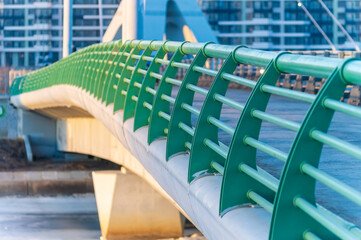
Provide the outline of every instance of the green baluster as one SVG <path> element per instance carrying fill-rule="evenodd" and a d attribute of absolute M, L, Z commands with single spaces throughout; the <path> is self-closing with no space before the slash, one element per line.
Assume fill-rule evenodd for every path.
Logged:
<path fill-rule="evenodd" d="M 272 204 L 275 194 L 274 189 L 270 189 L 269 186 L 262 183 L 256 180 L 240 170 L 240 165 L 243 164 L 255 171 L 258 171 L 256 161 L 256 148 L 252 147 L 245 142 L 246 138 L 258 139 L 262 122 L 262 120 L 253 117 L 252 114 L 253 110 L 265 111 L 269 101 L 271 94 L 263 92 L 261 88 L 264 84 L 271 85 L 275 85 L 281 73 L 275 65 L 276 59 L 286 53 L 280 53 L 276 58 L 270 62 L 266 68 L 264 73 L 260 78 L 250 95 L 246 103 L 236 127 L 229 149 L 224 171 L 224 175 L 222 183 L 220 206 L 220 213 L 224 213 L 227 209 L 240 205 L 248 204 L 253 202 L 248 195 L 251 190 L 259 195 Z"/>
<path fill-rule="evenodd" d="M 134 68 L 135 62 L 136 64 L 137 59 L 132 58 L 133 55 L 139 55 L 142 49 L 139 46 L 139 41 L 133 41 L 129 44 L 134 47 L 130 54 L 129 53 L 125 54 L 128 55 L 128 58 L 124 65 L 124 67 L 120 76 L 119 79 L 115 96 L 114 105 L 114 112 L 125 108 L 124 107 L 125 99 L 127 94 L 126 90 L 128 89 L 128 85 L 129 85 L 127 81 L 130 81 L 133 71 L 128 68 Z"/>
<path fill-rule="evenodd" d="M 114 63 L 113 62 L 114 68 L 111 73 L 108 87 L 106 97 L 106 105 L 108 105 L 111 103 L 113 103 L 115 98 L 116 92 L 120 77 L 125 65 L 125 63 L 128 57 L 129 56 L 125 55 L 130 53 L 132 49 L 131 44 L 130 46 L 131 41 L 127 40 L 122 47 L 123 48 L 121 54 L 119 54 L 119 58 Z"/>
<path fill-rule="evenodd" d="M 128 119 L 134 116 L 136 105 L 137 105 L 138 97 L 140 89 L 138 84 L 142 84 L 145 75 L 138 71 L 139 70 L 145 70 L 147 66 L 147 61 L 142 58 L 151 56 L 153 50 L 151 46 L 151 42 L 150 42 L 146 49 L 143 52 L 140 59 L 138 61 L 133 72 L 127 91 L 127 94 L 125 99 L 123 120 L 124 122 Z"/>
<path fill-rule="evenodd" d="M 80 73 L 81 88 L 87 91 L 87 85 L 88 79 L 86 79 L 87 74 L 89 70 L 90 62 L 91 57 L 94 53 L 95 48 L 94 45 L 93 45 L 88 48 L 86 53 L 84 59 L 82 66 L 82 70 L 81 68 Z"/>
<path fill-rule="evenodd" d="M 90 93 L 93 94 L 94 98 L 96 98 L 96 93 L 97 93 L 100 80 L 100 76 L 105 65 L 105 62 L 109 54 L 108 54 L 112 47 L 110 42 L 105 44 L 102 44 L 102 49 L 100 52 L 99 57 L 96 61 L 96 65 L 94 73 L 92 80 L 92 85 Z"/>
<path fill-rule="evenodd" d="M 69 78 L 69 85 L 75 86 L 76 84 L 76 80 L 75 76 L 77 67 L 78 69 L 79 59 L 79 55 L 81 55 L 81 50 L 77 52 L 76 52 L 71 55 L 72 57 L 70 65 Z"/>
<path fill-rule="evenodd" d="M 100 70 L 100 74 L 98 76 L 98 84 L 95 95 L 97 99 L 100 99 L 103 92 L 103 89 L 104 87 L 107 74 L 109 74 L 109 69 L 112 64 L 113 60 L 115 57 L 114 53 L 118 52 L 119 48 L 118 44 L 117 44 L 114 42 L 112 42 L 110 48 L 109 48 Z"/>
<path fill-rule="evenodd" d="M 218 144 L 218 134 L 219 128 L 209 122 L 209 118 L 212 117 L 218 119 L 220 118 L 222 107 L 222 103 L 216 100 L 214 96 L 217 94 L 224 96 L 227 92 L 229 81 L 223 79 L 223 74 L 228 73 L 232 74 L 236 68 L 238 64 L 234 57 L 234 53 L 238 48 L 232 51 L 223 64 L 212 84 L 209 90 L 206 98 L 204 102 L 196 125 L 195 132 L 192 142 L 192 149 L 190 155 L 188 175 L 188 181 L 191 182 L 196 177 L 206 174 L 213 173 L 217 173 L 216 169 L 211 167 L 211 163 L 215 162 L 224 166 L 225 159 L 207 146 L 205 145 L 205 141 L 211 141 L 214 143 Z"/>
<path fill-rule="evenodd" d="M 316 206 L 315 193 L 315 188 L 316 180 L 302 173 L 301 170 L 302 164 L 307 163 L 317 168 L 318 166 L 323 145 L 322 143 L 314 140 L 311 136 L 312 131 L 316 129 L 325 133 L 327 133 L 330 124 L 334 114 L 334 110 L 324 107 L 323 103 L 325 99 L 333 99 L 339 101 L 343 95 L 347 84 L 343 77 L 343 68 L 350 62 L 355 60 L 351 58 L 344 61 L 342 65 L 336 68 L 326 81 L 307 113 L 304 119 L 291 148 L 289 155 L 280 180 L 279 190 L 276 196 L 270 232 L 270 239 L 280 240 L 287 239 L 301 239 L 306 231 L 310 230 L 319 237 L 323 239 L 334 239 L 338 238 L 345 239 L 352 239 L 345 235 L 339 236 L 336 235 L 295 206 L 298 198 L 302 198 L 314 206 Z"/>
<path fill-rule="evenodd" d="M 152 77 L 151 74 L 153 72 L 158 74 L 162 63 L 156 61 L 156 59 L 163 59 L 167 52 L 164 47 L 167 42 L 166 40 L 158 51 L 154 57 L 153 61 L 150 62 L 149 68 L 144 78 L 141 88 L 139 92 L 138 99 L 135 111 L 134 126 L 134 131 L 141 127 L 145 126 L 149 124 L 151 109 L 146 107 L 147 102 L 150 106 L 153 102 L 155 96 L 151 93 L 156 91 L 154 89 L 156 82 L 156 78 Z M 155 91 L 152 91 L 148 89 L 152 89 Z"/>
<path fill-rule="evenodd" d="M 79 87 L 79 73 L 81 68 L 84 55 L 86 49 L 82 49 L 75 53 L 77 54 L 74 64 L 74 69 L 72 71 L 72 85 L 75 86 Z"/>
<path fill-rule="evenodd" d="M 91 69 L 91 64 L 92 64 L 91 60 L 95 55 L 95 51 L 96 53 L 97 46 L 93 45 L 92 45 L 87 55 L 85 65 L 84 63 L 84 68 L 82 72 L 82 77 L 81 75 L 83 89 L 84 89 L 88 92 L 89 81 L 88 77 L 90 73 Z"/>
<path fill-rule="evenodd" d="M 164 72 L 161 80 L 155 95 L 150 116 L 150 120 L 148 132 L 148 144 L 152 143 L 155 140 L 162 137 L 167 136 L 166 129 L 168 129 L 169 121 L 163 118 L 158 114 L 163 113 L 170 115 L 170 103 L 162 98 L 162 95 L 171 96 L 173 85 L 165 80 L 168 78 L 175 78 L 176 75 L 179 68 L 172 66 L 172 62 L 181 62 L 184 56 L 184 54 L 181 49 L 183 45 L 188 42 L 184 42 L 180 44 L 177 50 L 173 55 L 165 71 Z"/>
<path fill-rule="evenodd" d="M 192 62 L 183 80 L 177 95 L 174 105 L 168 129 L 168 133 L 166 155 L 166 159 L 175 154 L 181 152 L 185 152 L 189 149 L 189 145 L 192 141 L 192 136 L 179 127 L 180 124 L 184 124 L 189 127 L 191 127 L 191 112 L 184 109 L 185 105 L 192 106 L 195 92 L 188 89 L 187 84 L 197 85 L 200 73 L 193 70 L 193 67 L 198 66 L 203 67 L 207 59 L 204 49 L 209 43 L 206 43 L 198 52 L 196 56 Z"/>
<path fill-rule="evenodd" d="M 87 92 L 91 93 L 93 82 L 93 80 L 95 76 L 98 59 L 100 58 L 100 53 L 102 50 L 104 46 L 98 44 L 97 43 L 96 48 L 93 52 L 93 54 L 89 60 L 89 64 L 88 69 L 86 73 L 85 79 L 86 83 L 87 87 L 86 85 Z"/>
<path fill-rule="evenodd" d="M 111 62 L 108 69 L 105 73 L 104 84 L 101 94 L 101 101 L 102 103 L 106 101 L 107 94 L 108 90 L 111 80 L 110 80 L 113 74 L 115 67 L 116 67 L 115 64 L 117 64 L 119 60 L 120 56 L 120 55 L 123 51 L 125 46 L 123 45 L 121 40 L 120 40 L 116 42 L 117 46 L 117 50 L 112 52 L 112 53 L 114 56 L 111 60 Z"/>

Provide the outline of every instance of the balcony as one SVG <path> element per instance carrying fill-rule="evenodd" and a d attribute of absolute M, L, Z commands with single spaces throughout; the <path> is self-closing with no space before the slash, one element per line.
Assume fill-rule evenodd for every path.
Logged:
<path fill-rule="evenodd" d="M 53 5 L 52 4 L 51 2 L 44 2 L 36 0 L 33 2 L 34 9 L 35 8 L 49 8 Z"/>
<path fill-rule="evenodd" d="M 252 36 L 255 37 L 268 37 L 274 34 L 273 33 L 271 30 L 270 30 L 255 30 L 252 32 Z"/>
<path fill-rule="evenodd" d="M 273 44 L 269 42 L 253 42 L 251 46 L 251 48 L 260 49 L 273 49 Z"/>
<path fill-rule="evenodd" d="M 51 39 L 51 35 L 49 34 L 35 34 L 33 37 L 35 40 L 46 41 L 50 40 Z"/>
<path fill-rule="evenodd" d="M 238 25 L 270 25 L 272 23 L 272 19 L 270 18 L 253 18 L 252 20 L 240 21 L 219 21 L 219 25 L 225 25 L 223 26 L 229 25 L 233 25 L 231 26 Z"/>
<path fill-rule="evenodd" d="M 40 51 L 38 52 L 45 51 L 49 51 L 51 50 L 51 46 L 47 45 L 34 45 L 33 48 L 35 51 Z"/>
<path fill-rule="evenodd" d="M 45 29 L 49 29 L 50 31 L 51 27 L 51 24 L 47 23 L 36 23 L 32 26 L 36 29 L 42 30 Z"/>

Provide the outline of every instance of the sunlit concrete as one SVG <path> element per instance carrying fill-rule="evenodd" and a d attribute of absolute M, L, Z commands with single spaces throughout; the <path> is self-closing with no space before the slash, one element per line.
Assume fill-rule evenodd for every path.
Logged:
<path fill-rule="evenodd" d="M 142 235 L 153 235 L 159 237 L 177 237 L 182 236 L 184 222 L 184 218 L 172 204 L 176 204 L 137 160 L 119 141 L 116 137 L 110 133 L 108 129 L 96 119 L 92 118 L 72 118 L 57 120 L 57 145 L 59 150 L 69 152 L 75 152 L 89 154 L 113 161 L 127 167 L 143 178 L 136 176 L 129 171 L 128 174 L 123 174 L 119 171 L 102 171 L 93 173 L 93 180 L 103 238 L 108 240 L 115 239 L 121 239 L 125 236 Z M 154 187 L 158 192 L 153 189 L 141 178 L 144 179 Z"/>
<path fill-rule="evenodd" d="M 182 236 L 185 219 L 174 206 L 146 183 L 141 178 L 130 172 L 123 173 L 120 171 L 95 171 L 93 174 L 93 180 L 100 223 L 103 239 L 107 240 L 122 239 L 126 236 L 153 236 L 158 238 L 165 237 L 178 237 Z"/>

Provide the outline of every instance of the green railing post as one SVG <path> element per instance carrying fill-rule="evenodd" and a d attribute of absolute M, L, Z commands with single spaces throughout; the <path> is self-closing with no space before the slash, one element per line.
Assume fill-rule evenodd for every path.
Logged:
<path fill-rule="evenodd" d="M 146 108 L 146 104 L 153 105 L 154 96 L 150 89 L 154 90 L 157 79 L 151 76 L 151 73 L 159 73 L 161 65 L 161 63 L 156 61 L 159 59 L 163 59 L 167 52 L 164 47 L 167 42 L 166 40 L 160 49 L 158 50 L 150 64 L 146 74 L 145 73 L 144 79 L 139 92 L 138 99 L 135 111 L 134 118 L 134 131 L 141 127 L 148 125 L 150 120 L 151 109 Z M 148 45 L 151 46 L 152 44 Z"/>
<path fill-rule="evenodd" d="M 91 87 L 90 94 L 94 94 L 93 95 L 96 99 L 96 95 L 98 88 L 98 86 L 100 81 L 100 77 L 102 73 L 103 68 L 104 68 L 107 57 L 111 54 L 109 54 L 110 49 L 111 51 L 112 45 L 111 43 L 107 43 L 103 45 L 101 52 L 100 50 L 99 55 L 95 62 L 95 67 L 91 83 Z"/>
<path fill-rule="evenodd" d="M 220 118 L 222 107 L 222 103 L 215 100 L 215 93 L 224 96 L 227 92 L 229 81 L 223 80 L 223 74 L 228 73 L 232 74 L 236 68 L 238 64 L 234 57 L 234 52 L 240 47 L 236 47 L 229 55 L 218 72 L 209 90 L 206 98 L 203 104 L 195 129 L 195 133 L 192 142 L 192 149 L 190 155 L 188 175 L 188 181 L 190 182 L 197 177 L 211 173 L 217 173 L 218 171 L 211 167 L 211 163 L 215 162 L 224 166 L 225 159 L 207 146 L 205 143 L 206 140 L 218 144 L 218 127 L 217 127 L 209 122 L 210 117 L 217 119 Z"/>
<path fill-rule="evenodd" d="M 184 56 L 184 54 L 181 49 L 185 42 L 179 45 L 176 51 L 173 55 L 165 71 L 164 72 L 155 95 L 150 116 L 150 120 L 148 132 L 148 144 L 152 143 L 156 139 L 167 136 L 166 129 L 168 129 L 169 121 L 163 118 L 159 115 L 161 112 L 170 115 L 170 103 L 162 98 L 163 95 L 171 96 L 173 85 L 165 80 L 168 78 L 175 78 L 176 75 L 179 68 L 172 66 L 172 62 L 181 62 Z"/>
<path fill-rule="evenodd" d="M 123 42 L 120 40 L 116 42 L 118 51 L 114 51 L 111 53 L 115 56 L 111 59 L 111 61 L 110 65 L 106 73 L 104 81 L 104 84 L 101 95 L 101 99 L 102 103 L 105 102 L 107 106 L 107 104 L 106 100 L 110 85 L 113 81 L 111 81 L 112 78 L 114 74 L 114 71 L 116 67 L 116 65 L 119 61 L 124 50 L 125 46 L 125 45 L 121 43 Z M 116 90 L 113 88 L 112 86 L 113 90 Z M 114 98 L 115 97 L 111 98 L 114 99 Z"/>
<path fill-rule="evenodd" d="M 197 85 L 200 73 L 192 69 L 196 66 L 201 66 L 202 68 L 207 59 L 207 55 L 205 54 L 204 49 L 207 45 L 212 43 L 206 43 L 198 52 L 196 56 L 192 62 L 183 80 L 177 95 L 173 108 L 172 114 L 169 122 L 167 143 L 166 156 L 167 161 L 172 155 L 181 152 L 185 152 L 189 150 L 189 145 L 192 141 L 193 136 L 183 130 L 179 126 L 179 124 L 184 124 L 189 127 L 192 127 L 191 120 L 191 112 L 184 109 L 184 105 L 192 106 L 195 92 L 188 89 L 187 84 Z"/>
<path fill-rule="evenodd" d="M 124 106 L 127 93 L 126 90 L 128 89 L 129 83 L 133 73 L 134 72 L 128 68 L 134 68 L 134 66 L 137 61 L 137 59 L 131 57 L 134 55 L 139 55 L 142 49 L 139 46 L 139 41 L 134 41 L 134 40 L 130 42 L 130 46 L 134 49 L 129 53 L 123 53 L 128 57 L 126 61 L 126 62 L 122 64 L 123 67 L 122 72 L 119 76 L 114 102 L 114 112 L 118 111 L 119 110 L 124 109 Z"/>
<path fill-rule="evenodd" d="M 105 79 L 106 81 L 107 76 L 109 73 L 109 69 L 112 64 L 113 61 L 115 57 L 116 56 L 112 53 L 115 53 L 119 51 L 119 47 L 117 43 L 115 42 L 111 42 L 110 44 L 110 48 L 109 48 L 105 58 L 104 58 L 102 66 L 99 73 L 97 77 L 98 81 L 98 85 L 96 88 L 96 90 L 95 95 L 97 99 L 101 99 L 103 93 L 103 89 L 106 84 Z"/>
<path fill-rule="evenodd" d="M 85 83 L 85 88 L 87 92 L 90 92 L 92 84 L 93 74 L 95 70 L 95 60 L 96 62 L 100 55 L 99 53 L 102 48 L 100 44 L 96 44 L 98 45 L 94 45 L 94 50 L 90 55 L 88 61 L 89 59 L 87 66 L 87 71 L 83 72 L 85 73 L 85 75 L 83 79 Z"/>
<path fill-rule="evenodd" d="M 125 63 L 132 49 L 130 45 L 131 41 L 127 40 L 122 46 L 122 50 L 120 54 L 118 52 L 119 58 L 113 63 L 114 67 L 114 70 L 113 68 L 110 76 L 109 85 L 107 90 L 106 99 L 106 105 L 108 105 L 112 103 L 114 103 L 115 97 L 117 90 L 117 85 L 118 87 L 120 77 L 125 65 L 124 63 Z"/>
<path fill-rule="evenodd" d="M 317 221 L 298 206 L 298 199 L 305 200 L 312 206 L 316 206 L 315 193 L 315 188 L 316 180 L 306 175 L 302 171 L 302 164 L 306 163 L 316 168 L 318 167 L 323 145 L 321 142 L 314 140 L 311 136 L 312 132 L 316 130 L 327 133 L 330 124 L 334 114 L 334 110 L 324 107 L 324 99 L 333 99 L 339 101 L 343 95 L 347 84 L 343 77 L 343 69 L 346 64 L 354 59 L 347 59 L 342 65 L 336 68 L 326 81 L 306 115 L 304 119 L 292 146 L 280 180 L 279 190 L 276 197 L 270 232 L 270 239 L 279 240 L 297 239 L 302 238 L 306 231 L 310 231 L 323 239 L 333 239 L 337 238 L 346 239 L 356 239 L 342 234 L 338 235 Z"/>
<path fill-rule="evenodd" d="M 88 47 L 88 51 L 85 53 L 84 60 L 82 65 L 82 69 L 80 70 L 80 74 L 79 79 L 80 77 L 81 84 L 80 84 L 83 89 L 87 90 L 87 87 L 88 79 L 85 78 L 89 69 L 90 60 L 91 56 L 93 56 L 95 48 L 95 46 L 93 45 Z"/>
<path fill-rule="evenodd" d="M 256 155 L 257 149 L 246 143 L 246 139 L 258 139 L 261 127 L 262 120 L 253 117 L 253 110 L 265 111 L 271 95 L 262 91 L 261 88 L 264 84 L 271 85 L 275 85 L 280 75 L 280 71 L 276 68 L 275 64 L 277 57 L 270 62 L 266 68 L 264 73 L 260 78 L 250 95 L 238 121 L 230 146 L 225 166 L 224 176 L 222 186 L 220 205 L 220 213 L 224 213 L 228 209 L 240 205 L 248 204 L 253 202 L 248 195 L 250 191 L 252 191 L 263 197 L 267 201 L 272 203 L 274 199 L 275 190 L 268 187 L 241 171 L 239 170 L 242 163 L 257 172 Z M 280 53 L 278 57 L 282 55 L 285 53 Z"/>
<path fill-rule="evenodd" d="M 145 76 L 145 75 L 142 71 L 146 71 L 147 65 L 148 60 L 144 60 L 144 57 L 150 57 L 154 50 L 151 46 L 151 41 L 150 43 L 143 52 L 140 56 L 136 65 L 133 71 L 132 77 L 130 78 L 130 82 L 127 89 L 127 93 L 124 104 L 124 112 L 123 119 L 124 123 L 128 118 L 134 117 L 136 105 L 137 105 L 138 97 L 141 85 Z"/>

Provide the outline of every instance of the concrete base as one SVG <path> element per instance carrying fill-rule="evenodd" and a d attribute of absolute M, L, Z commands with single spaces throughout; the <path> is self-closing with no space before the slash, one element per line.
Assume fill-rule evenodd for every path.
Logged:
<path fill-rule="evenodd" d="M 18 196 L 34 196 L 45 195 L 49 196 L 58 195 L 69 195 L 87 193 L 93 193 L 93 185 L 90 171 L 12 171 L 14 172 L 8 171 L 6 172 L 0 172 L 0 197 L 11 196 L 17 195 Z"/>
<path fill-rule="evenodd" d="M 28 136 L 32 154 L 34 158 L 52 158 L 56 153 L 56 120 L 37 113 L 32 111 L 18 109 L 18 137 Z"/>
<path fill-rule="evenodd" d="M 173 237 L 177 237 L 182 236 L 185 219 L 174 206 L 151 187 L 146 182 L 136 175 L 132 173 L 123 173 L 120 171 L 98 171 L 93 173 L 93 182 L 103 240 L 123 239 L 127 236 L 143 236 L 148 238 Z"/>

